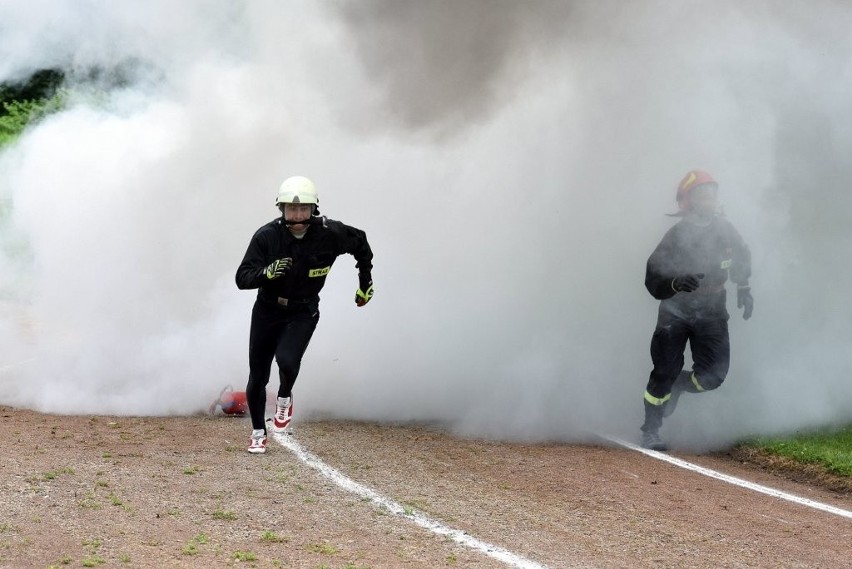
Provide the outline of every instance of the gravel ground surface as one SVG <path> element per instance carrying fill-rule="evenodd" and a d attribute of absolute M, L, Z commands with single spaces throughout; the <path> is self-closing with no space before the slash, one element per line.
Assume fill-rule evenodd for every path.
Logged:
<path fill-rule="evenodd" d="M 265 456 L 245 453 L 248 419 L 219 417 L 159 418 L 48 415 L 0 406 L 0 433 L 7 449 L 0 472 L 4 508 L 0 514 L 0 567 L 274 567 L 350 569 L 462 567 L 499 568 L 510 565 L 420 526 L 340 487 L 272 440 Z M 852 526 L 850 519 L 739 488 L 628 450 L 603 446 L 556 444 L 525 445 L 461 439 L 424 427 L 338 422 L 299 423 L 293 440 L 344 475 L 401 504 L 407 513 L 417 513 L 524 558 L 539 567 L 838 567 L 847 565 Z M 852 510 L 852 495 L 821 478 L 761 465 L 760 457 L 739 455 L 679 456 L 685 460 L 846 510 Z"/>

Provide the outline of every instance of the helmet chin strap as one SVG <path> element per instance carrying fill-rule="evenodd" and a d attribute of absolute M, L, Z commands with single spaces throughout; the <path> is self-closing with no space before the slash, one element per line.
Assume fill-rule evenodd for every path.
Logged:
<path fill-rule="evenodd" d="M 307 220 L 301 221 L 294 221 L 286 219 L 284 204 L 278 204 L 281 215 L 282 224 L 288 227 L 301 224 L 304 225 L 308 225 L 321 224 L 325 226 L 324 217 L 320 217 L 318 208 L 316 204 L 312 204 L 312 211 L 311 215 Z"/>
<path fill-rule="evenodd" d="M 327 219 L 325 216 L 313 216 L 303 221 L 294 221 L 288 220 L 282 216 L 282 220 L 284 225 L 288 227 L 295 225 L 321 225 L 325 226 Z"/>

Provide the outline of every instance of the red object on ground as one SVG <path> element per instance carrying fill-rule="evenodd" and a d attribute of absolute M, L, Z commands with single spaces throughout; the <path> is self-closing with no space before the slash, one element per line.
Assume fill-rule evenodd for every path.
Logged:
<path fill-rule="evenodd" d="M 245 415 L 248 411 L 246 395 L 245 391 L 233 391 L 232 387 L 228 385 L 222 391 L 218 399 L 213 402 L 210 407 L 210 414 L 215 414 L 216 408 L 220 407 L 223 413 L 227 415 Z"/>

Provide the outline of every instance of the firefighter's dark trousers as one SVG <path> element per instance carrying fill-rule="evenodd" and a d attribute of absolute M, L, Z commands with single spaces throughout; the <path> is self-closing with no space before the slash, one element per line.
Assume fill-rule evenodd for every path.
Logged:
<path fill-rule="evenodd" d="M 683 319 L 661 314 L 651 341 L 651 353 L 653 366 L 644 396 L 645 418 L 642 430 L 656 432 L 662 424 L 665 405 L 669 402 L 673 389 L 697 393 L 716 389 L 723 383 L 729 370 L 730 354 L 727 313 L 716 318 Z M 684 371 L 684 351 L 688 341 L 690 345 L 693 362 L 693 371 Z"/>
<path fill-rule="evenodd" d="M 280 381 L 278 391 L 278 397 L 290 397 L 299 372 L 302 359 L 319 319 L 318 303 L 314 301 L 295 304 L 286 307 L 258 299 L 255 303 L 252 312 L 250 332 L 249 359 L 250 371 L 246 393 L 253 429 L 265 429 L 266 387 L 269 381 L 272 361 L 274 356 L 278 365 Z"/>

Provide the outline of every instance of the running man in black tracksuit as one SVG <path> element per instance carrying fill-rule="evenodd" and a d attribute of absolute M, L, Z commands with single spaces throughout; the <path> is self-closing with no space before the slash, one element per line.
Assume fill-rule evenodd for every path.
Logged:
<path fill-rule="evenodd" d="M 652 370 L 644 396 L 645 420 L 641 428 L 643 447 L 655 450 L 666 450 L 658 432 L 664 418 L 673 412 L 680 394 L 685 391 L 698 393 L 718 388 L 724 381 L 729 368 L 730 353 L 725 284 L 729 277 L 737 286 L 737 307 L 744 308 L 743 319 L 751 318 L 753 303 L 748 280 L 751 274 L 750 251 L 740 235 L 730 222 L 717 215 L 717 182 L 706 172 L 695 170 L 688 173 L 679 185 L 677 199 L 682 219 L 667 232 L 647 262 L 645 284 L 648 291 L 657 299 L 661 300 L 656 328 L 651 341 Z M 692 349 L 693 370 L 684 370 L 684 351 L 688 340 Z"/>
<path fill-rule="evenodd" d="M 276 432 L 285 432 L 289 427 L 293 411 L 292 389 L 299 372 L 301 361 L 319 319 L 319 293 L 336 258 L 345 253 L 354 256 L 359 273 L 359 286 L 355 298 L 356 306 L 363 306 L 372 298 L 373 290 L 371 275 L 373 254 L 363 231 L 318 215 L 318 197 L 313 183 L 305 177 L 295 176 L 285 180 L 280 187 L 276 203 L 283 215 L 255 231 L 236 274 L 236 284 L 241 289 L 258 289 L 251 320 L 249 350 L 250 373 L 246 393 L 253 429 L 248 450 L 252 453 L 265 453 L 267 438 L 264 418 L 267 386 L 273 357 L 277 360 L 280 380 L 275 415 L 271 425 Z"/>

